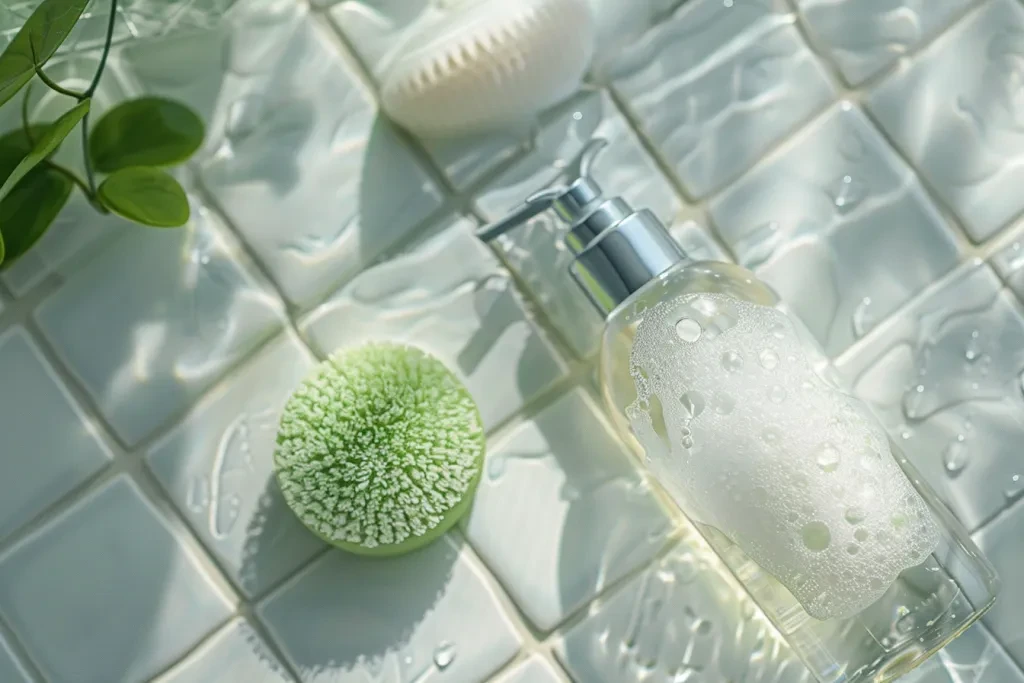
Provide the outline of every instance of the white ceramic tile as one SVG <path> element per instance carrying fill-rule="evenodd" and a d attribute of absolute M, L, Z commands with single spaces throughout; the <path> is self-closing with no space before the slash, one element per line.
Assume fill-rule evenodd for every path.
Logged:
<path fill-rule="evenodd" d="M 0 611 L 47 679 L 55 683 L 109 683 L 116 680 L 128 683 L 147 679 L 177 660 L 230 613 L 229 605 L 210 583 L 189 553 L 176 542 L 168 528 L 131 482 L 122 475 L 13 548 L 0 559 Z"/>
<path fill-rule="evenodd" d="M 870 95 L 869 106 L 885 128 L 961 218 L 971 237 L 977 241 L 987 239 L 1024 208 L 1024 198 L 1018 190 L 1024 179 L 1024 139 L 1018 124 L 1020 102 L 1017 94 L 1024 38 L 1024 7 L 1013 0 L 993 0 L 923 52 L 910 67 L 888 79 Z"/>
<path fill-rule="evenodd" d="M 802 319 L 831 357 L 837 355 L 914 295 L 956 265 L 957 253 L 953 237 L 910 169 L 903 164 L 860 110 L 844 101 L 802 134 L 795 143 L 778 156 L 760 166 L 711 202 L 710 212 L 716 228 L 742 264 L 756 271 Z"/>
<path fill-rule="evenodd" d="M 293 680 L 256 632 L 243 619 L 234 619 L 229 625 L 209 639 L 165 675 L 157 679 L 156 683 L 211 683 L 233 681 L 248 683 L 292 683 Z"/>
<path fill-rule="evenodd" d="M 94 399 L 107 421 L 124 441 L 133 445 L 178 413 L 262 339 L 271 334 L 281 323 L 282 305 L 238 263 L 238 249 L 224 238 L 220 218 L 196 201 L 192 202 L 192 219 L 187 227 L 171 230 L 131 229 L 67 279 L 62 288 L 43 303 L 36 314 L 45 335 Z"/>
<path fill-rule="evenodd" d="M 575 102 L 542 131 L 534 150 L 486 188 L 478 197 L 477 206 L 488 220 L 494 220 L 518 205 L 533 192 L 544 187 L 566 181 L 563 170 L 575 160 L 584 144 L 596 136 L 606 138 L 609 143 L 594 165 L 593 175 L 608 197 L 622 196 L 637 209 L 651 209 L 668 227 L 681 221 L 683 209 L 671 186 L 641 146 L 635 135 L 607 95 L 591 94 Z M 559 243 L 567 228 L 551 211 L 534 218 L 495 242 L 504 258 L 538 302 L 548 319 L 561 333 L 578 355 L 585 357 L 597 349 L 602 323 L 599 314 L 568 273 L 571 254 Z"/>
<path fill-rule="evenodd" d="M 105 465 L 111 456 L 99 440 L 81 411 L 27 333 L 19 326 L 0 336 L 0 377 L 6 389 L 0 392 L 0 431 L 3 435 L 3 473 L 0 477 L 0 540 L 31 519 Z"/>
<path fill-rule="evenodd" d="M 441 194 L 388 123 L 378 116 L 371 97 L 339 54 L 336 46 L 297 3 L 261 1 L 233 14 L 219 67 L 222 71 L 219 85 L 208 67 L 194 86 L 194 96 L 208 98 L 216 90 L 206 153 L 201 161 L 201 178 L 237 229 L 244 235 L 292 303 L 307 308 L 368 264 L 441 205 Z"/>
<path fill-rule="evenodd" d="M 1023 473 L 1019 447 L 1024 436 L 1024 398 L 1020 376 L 1024 368 L 1024 323 L 1009 292 L 1001 289 L 999 281 L 987 266 L 975 267 L 965 266 L 847 357 L 837 362 L 837 368 L 860 397 L 868 402 L 909 458 L 970 530 L 1006 506 L 1009 501 L 1024 491 L 1024 484 L 1012 479 Z"/>
<path fill-rule="evenodd" d="M 500 677 L 494 679 L 494 683 L 562 683 L 565 679 L 558 674 L 556 665 L 540 655 L 533 655 Z"/>
<path fill-rule="evenodd" d="M 388 680 L 397 683 L 480 682 L 514 656 L 521 643 L 480 570 L 458 543 L 448 536 L 423 549 L 397 558 L 363 558 L 336 550 L 329 553 L 259 607 L 260 615 L 305 683 L 361 683 L 367 680 Z"/>
<path fill-rule="evenodd" d="M 1016 238 L 998 250 L 991 258 L 991 264 L 1008 285 L 1020 299 L 1024 302 L 1024 239 L 1019 233 Z"/>
<path fill-rule="evenodd" d="M 500 267 L 490 252 L 473 236 L 469 222 L 460 219 L 415 246 L 411 250 L 363 272 L 304 320 L 301 328 L 326 355 L 338 348 L 374 340 L 409 342 L 437 356 L 464 381 L 478 403 L 486 427 L 496 427 L 565 372 L 552 349 L 529 320 L 507 272 Z"/>
<path fill-rule="evenodd" d="M 808 26 L 811 35 L 838 66 L 848 83 L 857 84 L 874 75 L 915 49 L 948 25 L 955 15 L 970 5 L 972 0 L 796 0 L 797 6 Z"/>
<path fill-rule="evenodd" d="M 728 262 L 732 260 L 715 241 L 706 226 L 693 219 L 686 219 L 672 226 L 670 230 L 671 234 L 681 246 L 688 257 L 695 261 L 723 261 Z"/>
<path fill-rule="evenodd" d="M 468 539 L 532 623 L 543 631 L 550 631 L 567 616 L 624 575 L 650 560 L 664 543 L 671 526 L 621 444 L 606 429 L 582 390 L 576 389 L 517 429 L 507 440 L 489 450 L 483 475 L 466 528 Z"/>
<path fill-rule="evenodd" d="M 0 636 L 0 681 L 12 683 L 33 683 L 33 679 L 11 650 L 9 644 Z"/>
<path fill-rule="evenodd" d="M 793 25 L 793 17 L 775 10 L 779 3 L 768 1 L 723 3 L 719 0 L 697 0 L 683 3 L 673 16 L 650 31 L 631 53 L 632 66 L 613 82 L 641 127 L 691 195 L 704 196 L 738 175 L 774 144 L 827 103 L 833 95 L 824 71 Z"/>
<path fill-rule="evenodd" d="M 1024 603 L 1024 586 L 1019 579 L 1024 561 L 1024 544 L 1020 543 L 1024 535 L 1024 505 L 1018 504 L 1008 513 L 975 535 L 975 540 L 982 551 L 992 562 L 1003 581 L 1002 588 L 995 604 L 983 620 L 995 637 L 1007 650 L 1019 666 L 1024 667 L 1024 612 L 1021 608 Z M 1017 469 L 1019 478 L 1016 484 L 1024 488 L 1024 464 L 1018 460 Z"/>
<path fill-rule="evenodd" d="M 69 259 L 87 247 L 117 235 L 124 227 L 125 223 L 100 214 L 91 206 L 79 190 L 75 187 L 68 202 L 47 231 L 33 247 L 16 261 L 6 263 L 0 277 L 16 296 L 21 296 L 51 273 L 66 274 Z M 55 60 L 47 65 L 46 74 L 65 87 L 80 90 L 87 89 L 98 65 L 97 55 L 91 54 Z M 74 100 L 42 86 L 37 80 L 31 91 L 30 119 L 35 122 L 51 122 L 73 106 Z M 95 124 L 107 109 L 125 98 L 125 92 L 114 74 L 106 72 L 90 106 L 91 120 Z M 59 148 L 55 161 L 72 170 L 84 179 L 80 132 L 76 129 Z M 0 131 L 5 132 L 20 127 L 20 104 L 24 91 L 11 102 L 0 110 Z"/>
<path fill-rule="evenodd" d="M 191 526 L 247 596 L 259 595 L 310 559 L 324 545 L 307 531 L 290 511 L 280 493 L 273 472 L 273 454 L 280 411 L 289 394 L 314 365 L 307 351 L 287 335 L 278 339 L 206 397 L 196 407 L 187 418 L 150 451 L 148 458 L 151 468 Z"/>
<path fill-rule="evenodd" d="M 809 683 L 813 680 L 807 670 L 776 637 L 773 629 L 758 615 L 750 599 L 727 576 L 727 570 L 708 547 L 694 540 L 679 547 L 631 580 L 610 598 L 591 607 L 587 617 L 568 631 L 557 643 L 556 654 L 574 680 L 589 683 L 628 683 L 658 680 L 673 681 L 742 681 L 746 683 Z"/>

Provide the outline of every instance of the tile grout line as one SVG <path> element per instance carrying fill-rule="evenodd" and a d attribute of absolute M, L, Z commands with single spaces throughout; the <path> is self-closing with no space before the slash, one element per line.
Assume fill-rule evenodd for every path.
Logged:
<path fill-rule="evenodd" d="M 14 656 L 16 662 L 26 670 L 34 683 L 45 683 L 46 679 L 42 672 L 42 668 L 30 657 L 28 650 L 14 631 L 0 614 L 0 637 Z"/>

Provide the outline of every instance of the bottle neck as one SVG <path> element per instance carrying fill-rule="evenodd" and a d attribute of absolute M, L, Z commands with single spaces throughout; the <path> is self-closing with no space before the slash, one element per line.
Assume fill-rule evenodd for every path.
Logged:
<path fill-rule="evenodd" d="M 570 273 L 605 319 L 620 304 L 659 275 L 678 263 L 687 261 L 688 257 L 657 218 L 649 211 L 627 212 L 622 209 L 627 206 L 619 200 L 610 200 L 571 230 L 566 239 L 567 245 L 577 254 L 570 266 Z"/>

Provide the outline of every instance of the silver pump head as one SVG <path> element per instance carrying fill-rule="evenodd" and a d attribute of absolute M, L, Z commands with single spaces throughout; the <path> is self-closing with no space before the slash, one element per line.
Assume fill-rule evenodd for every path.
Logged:
<path fill-rule="evenodd" d="M 478 230 L 476 234 L 482 240 L 489 242 L 550 208 L 570 227 L 561 240 L 574 257 L 569 266 L 570 274 L 592 302 L 604 316 L 646 284 L 672 266 L 689 258 L 671 237 L 663 224 L 648 210 L 635 211 L 620 197 L 605 199 L 600 188 L 590 175 L 593 162 L 608 143 L 604 138 L 594 138 L 583 148 L 570 174 L 568 184 L 536 192 L 503 218 Z"/>

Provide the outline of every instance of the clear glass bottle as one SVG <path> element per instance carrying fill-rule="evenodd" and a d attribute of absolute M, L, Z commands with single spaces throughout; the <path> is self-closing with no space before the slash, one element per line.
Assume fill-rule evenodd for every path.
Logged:
<path fill-rule="evenodd" d="M 650 211 L 633 211 L 621 198 L 605 199 L 588 170 L 605 141 L 593 140 L 580 156 L 578 177 L 567 186 L 538 192 L 504 220 L 481 229 L 478 236 L 488 241 L 550 207 L 569 224 L 564 243 L 575 254 L 570 273 L 606 319 L 600 362 L 601 387 L 609 414 L 627 440 L 644 453 L 647 466 L 821 683 L 885 682 L 905 674 L 964 631 L 991 606 L 1000 586 L 992 566 L 863 404 L 842 390 L 813 338 L 767 286 L 742 267 L 726 263 L 690 261 Z"/>

